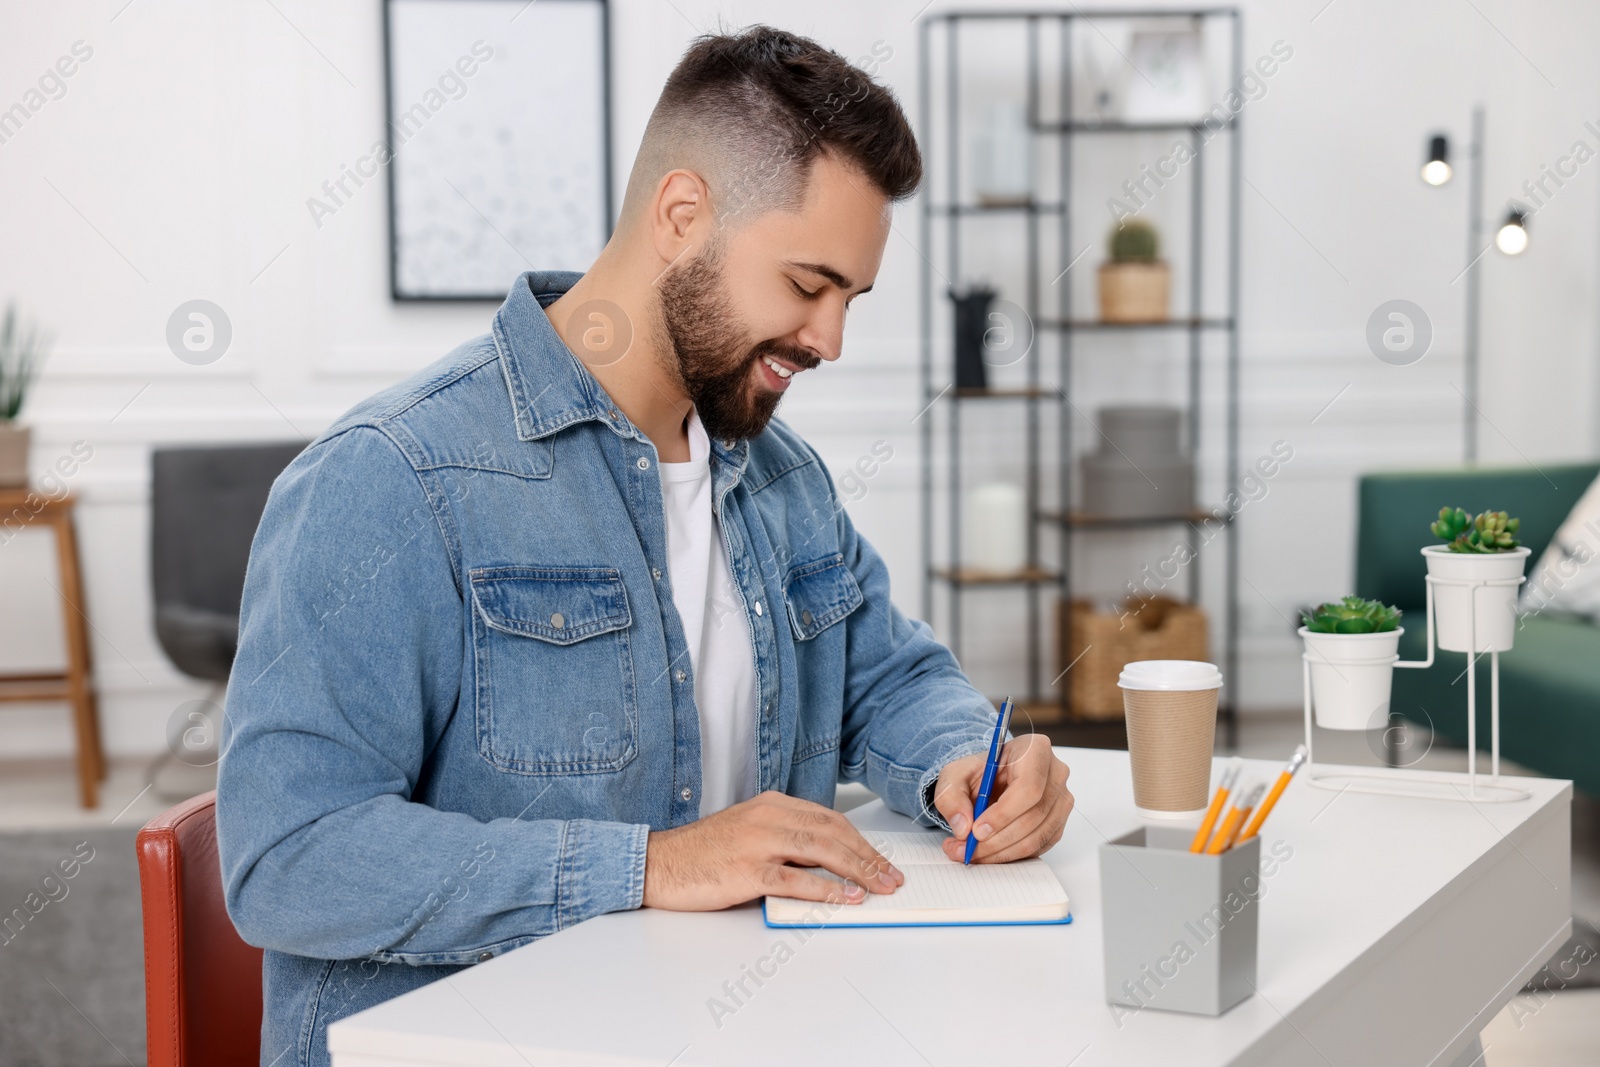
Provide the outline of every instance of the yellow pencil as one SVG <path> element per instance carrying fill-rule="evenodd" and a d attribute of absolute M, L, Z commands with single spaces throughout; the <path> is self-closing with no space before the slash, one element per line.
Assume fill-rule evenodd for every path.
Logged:
<path fill-rule="evenodd" d="M 1190 848 L 1191 853 L 1202 853 L 1242 768 L 1242 761 L 1235 757 L 1229 763 L 1222 774 L 1218 788 L 1203 821 L 1194 838 Z"/>
<path fill-rule="evenodd" d="M 1230 811 L 1206 850 L 1206 854 L 1213 855 L 1220 854 L 1231 846 L 1240 827 L 1262 796 L 1265 786 L 1257 783 L 1245 796 L 1242 804 L 1237 805 Z"/>
<path fill-rule="evenodd" d="M 1240 834 L 1238 841 L 1243 842 L 1255 836 L 1266 818 L 1299 768 L 1305 762 L 1307 751 L 1303 743 L 1296 748 L 1286 768 L 1280 774 L 1266 798 Z"/>

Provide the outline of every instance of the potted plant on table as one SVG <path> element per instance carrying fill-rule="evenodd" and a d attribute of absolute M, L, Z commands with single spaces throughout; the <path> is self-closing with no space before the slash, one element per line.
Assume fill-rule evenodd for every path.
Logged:
<path fill-rule="evenodd" d="M 1444 507 L 1429 529 L 1445 543 L 1422 549 L 1433 585 L 1437 647 L 1448 651 L 1485 653 L 1507 651 L 1512 647 L 1516 621 L 1516 596 L 1530 550 L 1516 540 L 1521 521 L 1502 511 L 1485 511 L 1474 517 L 1461 508 Z"/>
<path fill-rule="evenodd" d="M 0 489 L 27 485 L 30 429 L 17 421 L 49 343 L 33 326 L 24 331 L 18 327 L 14 306 L 8 304 L 0 328 Z"/>
<path fill-rule="evenodd" d="M 1110 260 L 1099 267 L 1098 278 L 1100 314 L 1102 321 L 1125 323 L 1166 321 L 1169 316 L 1170 266 L 1159 258 L 1160 245 L 1158 232 L 1148 221 L 1135 217 L 1122 222 L 1111 232 L 1108 244 Z"/>
<path fill-rule="evenodd" d="M 1398 625 L 1401 611 L 1377 601 L 1348 596 L 1302 613 L 1302 625 L 1299 629 L 1311 667 L 1312 704 L 1317 725 L 1330 729 L 1363 730 L 1383 725 L 1387 721 L 1394 664 L 1398 658 L 1398 641 L 1404 630 Z"/>

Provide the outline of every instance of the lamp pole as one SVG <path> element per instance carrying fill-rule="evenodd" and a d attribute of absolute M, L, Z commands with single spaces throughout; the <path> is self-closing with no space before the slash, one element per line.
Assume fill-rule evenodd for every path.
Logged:
<path fill-rule="evenodd" d="M 1468 261 L 1466 274 L 1464 350 L 1465 403 L 1464 412 L 1464 443 L 1465 463 L 1476 463 L 1478 454 L 1480 285 L 1480 264 L 1488 249 L 1482 245 L 1483 223 L 1483 183 L 1482 168 L 1484 133 L 1484 110 L 1481 104 L 1473 108 L 1471 138 L 1468 151 L 1469 244 L 1467 249 Z"/>

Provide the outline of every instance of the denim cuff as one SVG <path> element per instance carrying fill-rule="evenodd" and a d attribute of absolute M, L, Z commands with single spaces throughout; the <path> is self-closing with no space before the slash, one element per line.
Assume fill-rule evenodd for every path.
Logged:
<path fill-rule="evenodd" d="M 599 914 L 641 907 L 643 894 L 646 853 L 649 825 L 576 819 L 565 822 L 560 850 L 556 890 L 556 929 L 563 929 Z"/>
<path fill-rule="evenodd" d="M 988 739 L 971 739 L 958 743 L 941 758 L 937 760 L 923 776 L 918 785 L 919 813 L 914 820 L 918 825 L 935 826 L 947 832 L 953 832 L 950 826 L 934 804 L 934 792 L 940 773 L 950 763 L 965 756 L 977 753 L 987 754 L 992 738 L 992 730 Z M 1002 745 L 1014 736 L 1008 731 Z"/>

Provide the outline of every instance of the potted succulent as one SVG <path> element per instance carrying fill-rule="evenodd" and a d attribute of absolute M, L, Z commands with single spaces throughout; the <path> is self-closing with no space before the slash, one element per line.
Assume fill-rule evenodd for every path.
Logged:
<path fill-rule="evenodd" d="M 1159 258 L 1160 244 L 1157 230 L 1146 220 L 1134 216 L 1121 222 L 1111 231 L 1108 243 L 1109 261 L 1100 266 L 1098 276 L 1100 315 L 1104 322 L 1164 322 L 1169 316 L 1170 267 Z"/>
<path fill-rule="evenodd" d="M 50 342 L 35 329 L 19 330 L 14 307 L 8 303 L 0 328 L 0 488 L 25 486 L 28 479 L 29 429 L 16 421 Z"/>
<path fill-rule="evenodd" d="M 1474 517 L 1461 508 L 1444 507 L 1429 529 L 1445 543 L 1422 549 L 1433 584 L 1436 637 L 1440 649 L 1458 652 L 1501 652 L 1512 648 L 1516 617 L 1517 579 L 1522 576 L 1530 550 L 1516 541 L 1521 521 L 1502 511 L 1485 511 Z M 1456 582 L 1494 582 L 1503 584 L 1471 586 Z M 1476 632 L 1476 649 L 1470 648 L 1472 627 Z"/>
<path fill-rule="evenodd" d="M 1399 625 L 1400 610 L 1377 601 L 1348 596 L 1341 600 L 1325 603 L 1301 614 L 1303 624 L 1299 629 L 1310 663 L 1312 702 L 1317 726 L 1341 730 L 1363 730 L 1383 726 L 1388 717 L 1394 664 L 1398 658 L 1398 641 L 1404 630 Z"/>

